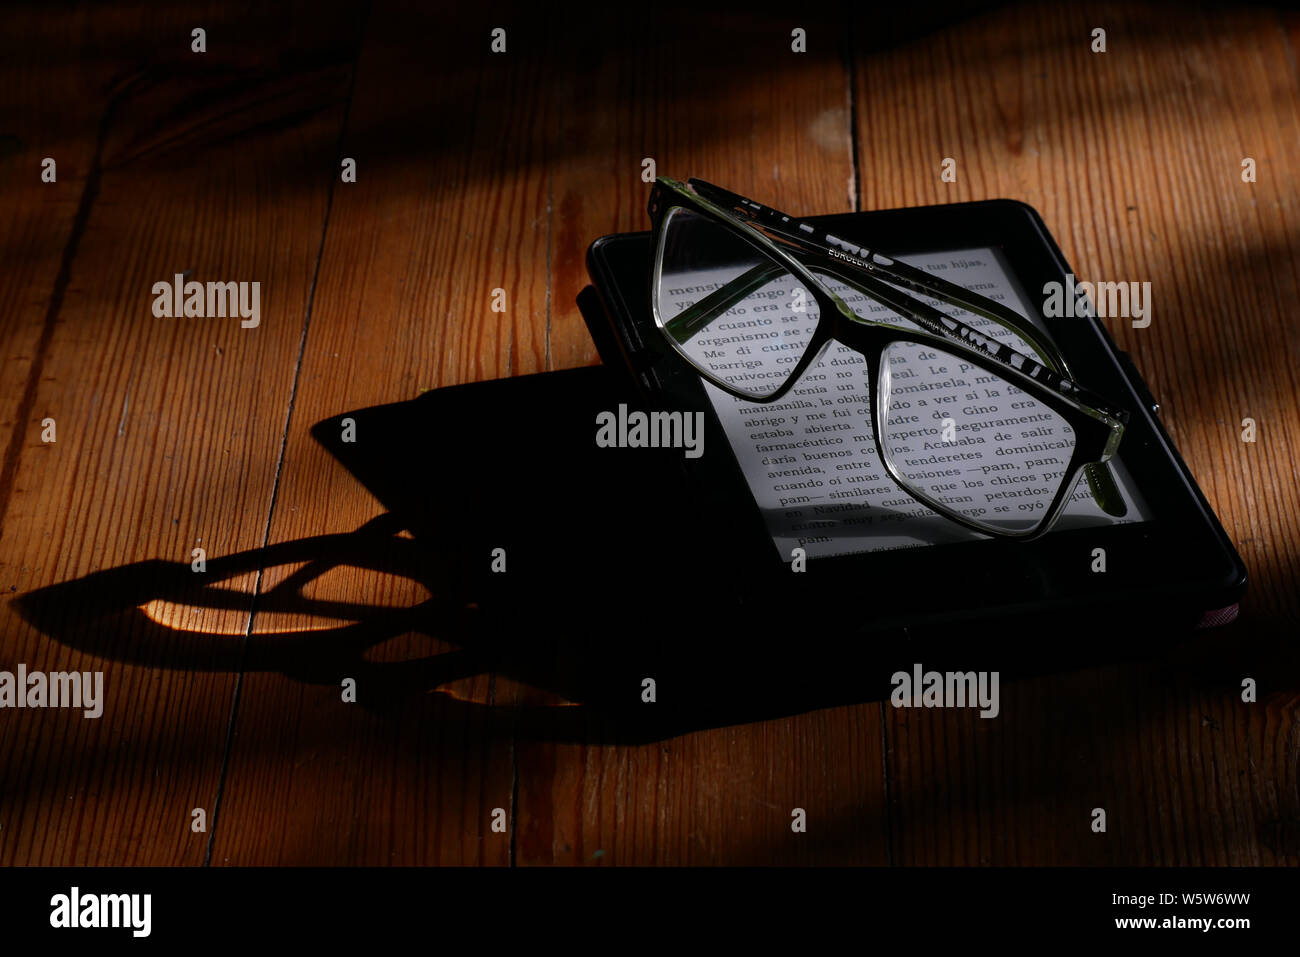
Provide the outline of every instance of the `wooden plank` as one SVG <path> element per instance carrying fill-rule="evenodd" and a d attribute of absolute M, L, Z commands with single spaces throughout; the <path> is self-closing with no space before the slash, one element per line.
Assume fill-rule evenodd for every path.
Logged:
<path fill-rule="evenodd" d="M 338 140 L 348 66 L 349 17 L 287 7 L 252 15 L 219 8 L 199 12 L 209 33 L 206 55 L 189 50 L 193 12 L 96 8 L 72 19 L 79 41 L 44 53 L 90 62 L 89 94 L 110 75 L 116 101 L 98 157 L 99 180 L 40 362 L 25 362 L 35 380 L 33 400 L 14 427 L 23 432 L 0 533 L 0 556 L 11 596 L 4 607 L 2 669 L 103 671 L 103 716 L 91 721 L 70 710 L 8 712 L 0 727 L 0 860 L 7 864 L 197 864 L 205 858 L 207 834 L 193 831 L 191 810 L 201 807 L 213 823 L 239 657 L 255 574 L 237 575 L 225 611 L 201 608 L 211 594 L 187 568 L 194 545 L 211 555 L 210 576 L 231 567 L 222 557 L 262 545 L 309 289 L 322 233 L 330 169 L 319 164 Z M 243 330 L 238 319 L 164 319 L 153 316 L 153 284 L 187 271 L 197 280 L 262 282 L 261 325 Z M 57 443 L 42 444 L 36 422 L 46 414 L 57 419 Z"/>
<path fill-rule="evenodd" d="M 0 559 L 12 596 L 0 613 L 0 666 L 106 671 L 106 717 L 27 711 L 0 724 L 0 863 L 198 863 L 208 841 L 188 828 L 191 807 L 214 809 L 213 860 L 235 863 L 1296 863 L 1300 858 L 1294 707 L 1297 538 L 1294 330 L 1296 193 L 1287 166 L 1300 144 L 1294 15 L 1102 7 L 1068 14 L 1037 7 L 860 29 L 853 62 L 861 198 L 867 208 L 1012 195 L 1038 206 L 1081 276 L 1153 281 L 1156 309 L 1149 329 L 1108 321 L 1164 402 L 1166 423 L 1255 576 L 1244 622 L 1143 663 L 1116 664 L 1008 685 L 999 721 L 862 704 L 623 745 L 574 720 L 557 736 L 538 713 L 565 713 L 555 691 L 495 674 L 413 608 L 438 580 L 373 498 L 310 434 L 314 425 L 434 387 L 596 361 L 574 304 L 592 237 L 645 226 L 642 158 L 672 177 L 701 176 L 805 214 L 850 209 L 855 183 L 841 23 L 807 18 L 809 54 L 792 55 L 785 21 L 695 14 L 690 27 L 616 10 L 583 24 L 512 14 L 508 55 L 488 53 L 489 15 L 377 5 L 363 35 L 356 15 L 305 9 L 255 13 L 208 7 L 210 52 L 200 61 L 187 48 L 193 13 L 90 9 L 56 21 L 18 10 L 0 83 L 15 93 L 0 201 L 17 212 L 0 230 L 14 267 L 0 277 L 0 414 L 10 455 L 0 490 Z M 263 326 L 154 319 L 149 286 L 187 268 L 199 279 L 263 279 Z M 336 182 L 352 45 L 367 38 L 342 153 L 358 158 L 358 183 Z M 200 538 L 230 594 L 195 589 L 185 562 Z M 28 98 L 33 52 L 62 42 L 79 55 L 41 66 L 44 87 Z M 29 168 L 48 150 L 61 156 L 59 187 L 39 187 Z M 102 171 L 79 236 L 73 228 L 97 147 Z M 220 784 L 237 675 L 242 673 L 229 766 Z M 1240 677 L 1260 678 L 1260 704 L 1240 703 Z M 362 704 L 341 702 L 340 680 L 358 677 Z M 1095 25 L 1107 27 L 1110 53 L 1087 52 Z M 38 422 L 56 416 L 60 441 L 43 446 Z M 1096 805 L 1109 810 L 1108 835 L 1086 828 Z M 1243 416 L 1260 423 L 1259 443 L 1238 441 Z M 958 159 L 958 183 L 939 182 L 942 157 Z M 791 834 L 791 808 L 808 810 L 809 833 Z M 1257 159 L 1259 182 L 1240 182 L 1240 158 Z M 495 807 L 509 812 L 510 833 L 489 829 Z M 63 299 L 52 296 L 72 239 Z M 494 288 L 506 290 L 506 313 L 489 311 Z M 116 96 L 100 147 L 92 135 Z"/>
<path fill-rule="evenodd" d="M 384 512 L 370 493 L 311 436 L 311 427 L 363 407 L 411 399 L 425 389 L 540 370 L 545 365 L 548 111 L 543 71 L 551 55 L 523 23 L 507 19 L 507 53 L 489 52 L 491 23 L 470 10 L 451 14 L 380 2 L 371 13 L 342 151 L 357 160 L 358 180 L 335 191 L 270 540 L 286 544 L 324 533 L 350 532 Z M 348 547 L 330 573 L 303 589 L 308 598 L 332 596 L 372 606 L 355 626 L 303 639 L 320 664 L 315 687 L 275 672 L 249 674 L 243 688 L 227 785 L 228 802 L 217 834 L 214 862 L 239 864 L 507 864 L 511 835 L 491 830 L 493 809 L 512 812 L 512 715 L 493 706 L 493 676 L 462 665 L 446 628 L 425 618 L 393 627 L 388 609 L 409 608 L 440 593 L 438 582 L 413 571 L 401 575 L 383 555 L 398 547 L 380 540 L 376 553 Z M 291 608 L 272 622 L 259 610 L 255 631 L 306 630 L 316 623 Z M 431 79 L 428 37 L 453 37 L 437 55 L 436 82 Z M 267 570 L 266 586 L 274 590 L 297 566 Z M 413 466 L 398 447 L 373 452 L 394 459 L 396 471 Z M 342 703 L 341 681 L 358 681 L 358 704 Z M 427 443 L 438 425 L 429 421 L 406 441 Z M 491 312 L 492 290 L 504 289 L 506 312 Z M 449 448 L 447 468 L 471 467 Z"/>
<path fill-rule="evenodd" d="M 551 357 L 557 367 L 591 362 L 596 356 L 572 298 L 587 281 L 584 259 L 587 245 L 600 234 L 648 228 L 642 161 L 653 157 L 659 175 L 704 178 L 796 213 L 813 214 L 851 209 L 854 177 L 849 119 L 849 90 L 837 23 L 800 12 L 808 53 L 792 52 L 792 24 L 783 19 L 692 13 L 689 30 L 677 19 L 649 17 L 632 9 L 599 14 L 584 23 L 567 23 L 554 44 L 575 62 L 553 84 L 556 130 L 553 182 Z M 646 744 L 609 744 L 593 732 L 549 741 L 522 733 L 516 742 L 519 792 L 515 859 L 521 864 L 658 864 L 885 863 L 886 847 L 879 705 L 868 703 L 792 717 L 700 731 Z M 791 831 L 793 809 L 808 813 L 808 833 Z M 518 689 L 521 706 L 538 703 L 528 689 Z M 602 641 L 624 643 L 628 636 L 612 630 Z"/>
<path fill-rule="evenodd" d="M 0 502 L 7 500 L 21 448 L 32 437 L 28 427 L 34 414 L 35 390 L 60 303 L 56 291 L 66 286 L 66 261 L 80 234 L 78 211 L 87 201 L 87 180 L 94 160 L 103 119 L 112 97 L 111 74 L 118 61 L 71 56 L 43 57 L 38 67 L 36 51 L 73 50 L 87 25 L 85 10 L 55 18 L 33 5 L 25 5 L 10 11 L 0 66 L 0 169 L 0 206 L 7 214 L 0 223 L 0 245 L 7 268 L 0 272 L 0 313 L 7 317 L 0 329 L 0 422 L 6 440 L 0 467 Z M 54 159 L 53 182 L 42 181 L 44 159 Z"/>
<path fill-rule="evenodd" d="M 1153 663 L 1121 665 L 1024 682 L 1005 692 L 1002 719 L 991 723 L 966 715 L 892 712 L 887 723 L 894 860 L 922 864 L 1244 864 L 1296 862 L 1298 814 L 1291 685 L 1281 676 L 1296 674 L 1296 654 L 1285 647 L 1297 610 L 1293 584 L 1300 561 L 1294 352 L 1300 332 L 1289 317 L 1297 289 L 1295 223 L 1300 204 L 1291 161 L 1300 145 L 1300 97 L 1293 53 L 1276 13 L 1104 5 L 1066 11 L 1037 6 L 985 13 L 894 46 L 881 42 L 879 25 L 859 30 L 856 104 L 865 208 L 1010 197 L 1037 207 L 1081 278 L 1152 282 L 1153 309 L 1149 328 L 1104 320 L 1162 401 L 1164 422 L 1254 577 L 1241 625 L 1207 635 Z M 1252 675 L 1262 682 L 1260 704 L 1240 702 L 1240 679 Z M 1110 808 L 1110 831 L 1095 836 L 1087 826 L 1093 806 Z M 1252 445 L 1239 439 L 1247 415 L 1259 422 L 1261 440 Z M 1258 183 L 1241 182 L 1241 160 L 1249 155 L 1258 163 Z M 1091 53 L 1091 30 L 1107 29 L 1107 53 Z M 943 157 L 957 159 L 957 182 L 939 180 Z"/>

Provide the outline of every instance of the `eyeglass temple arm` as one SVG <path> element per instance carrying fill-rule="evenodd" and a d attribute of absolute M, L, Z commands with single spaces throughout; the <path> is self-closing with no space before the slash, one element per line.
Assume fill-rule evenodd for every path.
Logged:
<path fill-rule="evenodd" d="M 1072 398 L 1122 422 L 1127 419 L 1127 414 L 1110 408 L 1103 399 L 1045 366 L 961 323 L 940 311 L 868 275 L 853 275 L 829 265 L 821 268 L 870 298 L 915 322 L 931 334 L 958 342 L 968 348 L 980 351 Z M 775 277 L 787 271 L 775 262 L 756 265 L 665 323 L 664 330 L 680 344 L 684 344 L 690 336 Z"/>
<path fill-rule="evenodd" d="M 742 214 L 764 228 L 779 234 L 788 242 L 812 252 L 831 257 L 850 268 L 887 277 L 890 281 L 918 293 L 931 295 L 1000 323 L 1015 332 L 1033 348 L 1047 365 L 1063 377 L 1070 378 L 1071 374 L 1061 353 L 1041 331 L 1024 317 L 1003 304 L 926 271 L 840 239 L 823 228 L 799 220 L 772 208 L 762 206 L 740 195 L 700 180 L 692 179 L 688 184 L 706 199 Z M 834 253 L 847 254 L 847 258 L 842 258 Z"/>
<path fill-rule="evenodd" d="M 946 339 L 955 340 L 969 348 L 979 351 L 1060 392 L 1111 417 L 1123 417 L 1116 410 L 1112 410 L 1105 401 L 1056 371 L 954 319 L 945 313 L 885 283 L 872 275 L 838 268 L 839 262 L 818 267 L 823 271 L 829 272 L 848 285 L 901 315 L 915 322 L 928 332 Z"/>
<path fill-rule="evenodd" d="M 1084 391 L 1054 371 L 952 319 L 940 311 L 868 275 L 852 275 L 831 266 L 821 266 L 827 271 L 870 298 L 918 324 L 931 334 L 944 338 L 955 338 L 969 347 L 979 349 L 1058 390 L 1077 396 Z M 700 329 L 777 276 L 787 272 L 783 266 L 775 262 L 758 264 L 713 292 L 665 323 L 663 328 L 678 344 L 683 344 Z"/>
<path fill-rule="evenodd" d="M 1021 337 L 1059 377 L 1070 379 L 1072 375 L 1063 356 L 1035 325 L 1006 306 L 940 277 L 835 237 L 826 230 L 755 202 L 733 192 L 698 179 L 690 179 L 688 185 L 707 200 L 741 214 L 799 248 L 831 259 L 849 268 L 835 271 L 846 282 L 850 281 L 847 274 L 852 269 L 863 275 L 880 274 L 899 285 L 918 293 L 932 295 L 1003 325 Z M 1109 514 L 1120 518 L 1127 513 L 1127 508 L 1115 482 L 1111 469 L 1103 464 L 1089 463 L 1083 471 L 1097 504 Z"/>

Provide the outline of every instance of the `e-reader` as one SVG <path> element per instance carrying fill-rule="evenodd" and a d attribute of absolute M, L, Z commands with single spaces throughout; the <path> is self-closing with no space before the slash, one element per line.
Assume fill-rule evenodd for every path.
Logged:
<path fill-rule="evenodd" d="M 1158 406 L 1127 356 L 1119 350 L 1085 301 L 1065 311 L 1044 308 L 1051 289 L 1071 290 L 1073 273 L 1036 211 L 1021 202 L 993 201 L 808 218 L 847 240 L 898 258 L 1012 306 L 1051 339 L 1086 386 L 1125 404 L 1132 416 L 1112 467 L 1126 507 L 1121 518 L 1101 511 L 1081 479 L 1061 520 L 1040 541 L 1002 542 L 926 513 L 889 479 L 876 456 L 837 441 L 836 403 L 860 400 L 851 390 L 866 388 L 866 378 L 845 373 L 853 361 L 847 347 L 834 342 L 781 403 L 758 403 L 735 398 L 705 382 L 667 345 L 650 312 L 651 236 L 645 232 L 600 237 L 588 250 L 588 266 L 595 292 L 579 299 L 604 361 L 635 385 L 644 407 L 699 416 L 704 425 L 703 452 L 680 463 L 705 517 L 683 548 L 705 549 L 750 603 L 785 613 L 795 604 L 809 607 L 809 621 L 840 623 L 855 630 L 944 628 L 977 622 L 991 628 L 1087 626 L 1112 630 L 1124 621 L 1145 629 L 1176 629 L 1229 619 L 1244 589 L 1246 569 L 1158 419 Z M 1027 427 L 995 398 L 972 401 L 972 413 L 991 427 Z M 979 495 L 1014 500 L 992 474 L 980 481 Z M 980 323 L 980 318 L 947 306 L 961 322 Z M 799 571 L 789 558 L 797 547 L 805 558 Z M 1033 455 L 1033 435 L 1022 444 Z M 872 305 L 845 300 L 852 309 Z"/>

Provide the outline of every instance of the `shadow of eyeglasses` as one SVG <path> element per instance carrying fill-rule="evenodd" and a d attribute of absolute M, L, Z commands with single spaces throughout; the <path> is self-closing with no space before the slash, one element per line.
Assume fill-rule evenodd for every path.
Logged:
<path fill-rule="evenodd" d="M 928 667 L 948 660 L 967 668 L 973 632 L 916 645 L 856 640 L 850 624 L 809 621 L 808 601 L 790 601 L 788 617 L 747 604 L 740 595 L 773 588 L 715 550 L 683 478 L 679 449 L 598 449 L 592 440 L 596 412 L 628 400 L 610 371 L 597 367 L 446 388 L 403 402 L 349 412 L 316 424 L 312 435 L 388 509 L 351 532 L 307 537 L 208 559 L 203 575 L 184 562 L 146 560 L 33 591 L 15 601 L 24 618 L 53 640 L 103 658 L 147 667 L 200 672 L 271 672 L 323 687 L 356 678 L 357 704 L 378 714 L 397 713 L 418 696 L 437 696 L 437 706 L 470 710 L 492 734 L 593 743 L 634 743 L 889 696 L 889 674 L 923 656 Z M 408 579 L 417 600 L 402 608 L 318 596 L 321 578 L 340 568 Z M 526 686 L 524 698 L 502 703 L 457 697 L 447 686 L 485 673 Z M 373 649 L 404 635 L 429 640 L 429 653 L 394 661 L 370 659 Z M 1012 647 L 1003 678 L 1046 666 Z M 653 708 L 642 699 L 645 678 L 654 677 L 658 693 Z M 507 572 L 493 572 L 494 549 L 504 549 Z M 344 441 L 344 418 L 357 441 Z M 993 665 L 983 647 L 981 668 Z"/>

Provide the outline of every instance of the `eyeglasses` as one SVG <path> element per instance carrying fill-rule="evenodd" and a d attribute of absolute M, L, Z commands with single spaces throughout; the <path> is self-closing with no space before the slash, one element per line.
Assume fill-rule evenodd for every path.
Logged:
<path fill-rule="evenodd" d="M 857 449 L 873 445 L 888 475 L 915 500 L 965 527 L 991 536 L 1027 540 L 1043 535 L 1061 515 L 1082 470 L 1097 505 L 1110 515 L 1123 516 L 1127 508 L 1108 463 L 1123 436 L 1129 414 L 1079 385 L 1050 339 L 1034 324 L 1005 305 L 918 268 L 831 235 L 826 230 L 697 179 L 685 184 L 659 177 L 648 202 L 655 237 L 651 295 L 654 320 L 673 349 L 709 383 L 738 400 L 773 404 L 784 398 L 818 361 L 832 339 L 851 350 L 853 359 L 835 357 L 831 382 L 866 375 L 869 399 L 851 400 L 848 417 L 829 424 L 847 424 Z M 907 289 L 996 323 L 988 336 L 901 290 Z M 893 312 L 882 320 L 861 313 L 880 313 L 879 305 Z"/>

